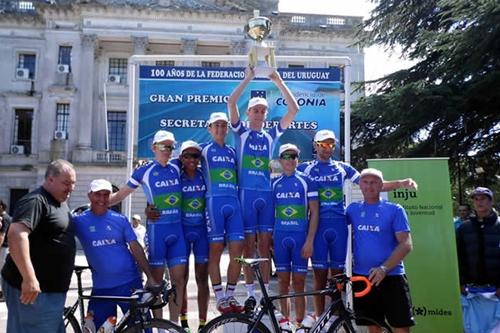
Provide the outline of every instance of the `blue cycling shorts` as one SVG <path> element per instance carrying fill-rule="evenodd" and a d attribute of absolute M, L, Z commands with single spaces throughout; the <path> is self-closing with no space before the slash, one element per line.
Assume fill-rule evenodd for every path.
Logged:
<path fill-rule="evenodd" d="M 320 217 L 317 231 L 315 236 L 312 260 L 312 265 L 314 269 L 325 269 L 332 268 L 339 269 L 344 268 L 347 248 L 347 238 L 348 234 L 347 229 L 346 219 L 341 217 L 329 218 L 322 218 Z"/>
<path fill-rule="evenodd" d="M 186 264 L 187 260 L 186 245 L 184 237 L 183 227 L 181 222 L 177 223 L 156 223 L 148 221 L 147 226 L 148 252 L 148 260 L 150 265 L 155 267 L 168 265 L 169 268 L 180 264 Z"/>
<path fill-rule="evenodd" d="M 211 243 L 220 243 L 227 239 L 227 241 L 240 241 L 244 240 L 243 227 L 243 222 L 241 212 L 241 207 L 238 198 L 229 196 L 218 196 L 216 197 L 211 197 L 206 199 L 207 226 L 209 241 Z"/>
<path fill-rule="evenodd" d="M 209 248 L 208 239 L 207 228 L 205 224 L 201 225 L 183 225 L 186 244 L 186 251 L 188 258 L 192 250 L 195 259 L 195 263 L 204 264 L 208 263 L 208 252 Z"/>
<path fill-rule="evenodd" d="M 272 191 L 264 191 L 241 189 L 240 192 L 240 199 L 244 224 L 244 234 L 254 234 L 257 232 L 272 232 L 274 224 L 274 209 Z"/>
<path fill-rule="evenodd" d="M 273 237 L 274 259 L 277 272 L 290 272 L 307 274 L 307 269 L 308 259 L 301 256 L 301 251 L 307 237 L 306 233 L 275 230 Z"/>

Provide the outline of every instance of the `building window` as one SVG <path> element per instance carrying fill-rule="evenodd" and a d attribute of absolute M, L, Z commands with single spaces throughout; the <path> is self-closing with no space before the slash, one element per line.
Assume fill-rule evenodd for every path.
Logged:
<path fill-rule="evenodd" d="M 337 17 L 330 17 L 328 18 L 327 19 L 327 24 L 332 25 L 345 25 L 345 18 Z"/>
<path fill-rule="evenodd" d="M 128 59 L 124 58 L 110 58 L 109 61 L 109 70 L 108 74 L 111 75 L 116 75 L 120 76 L 120 83 L 125 83 L 127 79 L 127 73 Z"/>
<path fill-rule="evenodd" d="M 126 112 L 122 111 L 108 111 L 107 120 L 108 118 L 108 127 L 109 149 L 111 151 L 125 151 L 126 137 Z"/>
<path fill-rule="evenodd" d="M 306 22 L 306 17 L 304 16 L 292 16 L 291 21 L 291 23 L 296 23 L 301 24 Z"/>
<path fill-rule="evenodd" d="M 17 68 L 24 68 L 29 70 L 29 78 L 34 80 L 35 76 L 36 64 L 36 55 L 31 53 L 19 53 L 18 58 L 18 63 Z"/>
<path fill-rule="evenodd" d="M 202 67 L 210 67 L 214 68 L 215 67 L 221 67 L 221 63 L 220 62 L 212 61 L 202 61 L 201 64 Z"/>
<path fill-rule="evenodd" d="M 67 132 L 68 130 L 68 124 L 69 116 L 70 104 L 68 103 L 57 103 L 56 110 L 56 131 L 63 131 Z"/>
<path fill-rule="evenodd" d="M 19 145 L 24 146 L 24 153 L 27 155 L 31 153 L 31 135 L 32 131 L 33 111 L 32 109 L 16 109 L 15 112 L 14 135 L 13 140 L 13 145 Z"/>
<path fill-rule="evenodd" d="M 171 66 L 169 67 L 175 66 L 175 61 L 171 60 L 160 60 L 156 61 L 156 66 Z"/>
<path fill-rule="evenodd" d="M 59 64 L 61 64 L 68 65 L 71 72 L 71 57 L 72 47 L 70 46 L 59 46 L 58 63 Z"/>

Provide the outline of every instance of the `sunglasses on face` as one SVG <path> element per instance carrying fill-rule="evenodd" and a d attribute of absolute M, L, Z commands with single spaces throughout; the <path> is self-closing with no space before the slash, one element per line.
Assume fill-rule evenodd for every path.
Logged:
<path fill-rule="evenodd" d="M 298 158 L 298 154 L 294 153 L 285 153 L 281 155 L 280 154 L 280 159 L 287 160 L 294 160 Z"/>
<path fill-rule="evenodd" d="M 184 159 L 197 159 L 201 158 L 201 154 L 199 153 L 186 153 L 182 154 L 182 156 Z"/>
<path fill-rule="evenodd" d="M 174 146 L 173 145 L 157 144 L 155 145 L 159 151 L 170 151 L 170 152 L 174 150 Z"/>
<path fill-rule="evenodd" d="M 335 143 L 318 142 L 316 142 L 316 145 L 319 147 L 324 148 L 328 148 L 333 149 L 335 147 Z"/>

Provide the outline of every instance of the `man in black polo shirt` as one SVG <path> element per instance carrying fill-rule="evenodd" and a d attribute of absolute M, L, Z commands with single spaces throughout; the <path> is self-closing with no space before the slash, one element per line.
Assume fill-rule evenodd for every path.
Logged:
<path fill-rule="evenodd" d="M 66 296 L 69 286 L 74 265 L 75 249 L 74 233 L 70 228 L 70 212 L 66 202 L 75 185 L 76 177 L 72 164 L 64 160 L 55 160 L 47 168 L 42 186 L 20 199 L 15 208 L 11 224 L 8 232 L 10 252 L 2 271 L 3 281 L 3 290 L 6 300 L 8 310 L 7 333 L 55 332 L 64 333 L 64 327 L 62 318 Z"/>

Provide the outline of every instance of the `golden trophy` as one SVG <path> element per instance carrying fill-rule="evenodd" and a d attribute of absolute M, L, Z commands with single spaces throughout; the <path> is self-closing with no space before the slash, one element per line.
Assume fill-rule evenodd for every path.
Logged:
<path fill-rule="evenodd" d="M 270 33 L 272 24 L 270 20 L 266 17 L 256 15 L 255 17 L 251 18 L 245 26 L 245 31 L 248 36 L 255 41 L 255 45 L 251 49 L 248 55 L 250 68 L 251 66 L 254 71 L 255 77 L 262 78 L 268 77 L 276 67 L 274 48 L 267 45 L 264 40 Z"/>

